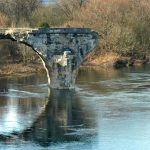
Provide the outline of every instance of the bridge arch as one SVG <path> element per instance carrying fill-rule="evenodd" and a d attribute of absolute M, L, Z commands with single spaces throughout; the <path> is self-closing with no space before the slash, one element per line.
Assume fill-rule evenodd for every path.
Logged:
<path fill-rule="evenodd" d="M 16 29 L 18 28 L 12 29 L 11 28 L 6 30 L 0 31 L 0 39 L 8 39 L 22 43 L 32 48 L 38 55 L 41 59 L 46 70 L 48 78 L 48 83 L 51 88 L 58 89 L 74 89 L 75 87 L 75 82 L 77 74 L 78 68 L 80 67 L 81 63 L 87 54 L 88 54 L 96 47 L 98 40 L 98 34 L 90 29 L 88 28 L 51 28 L 25 29 Z"/>

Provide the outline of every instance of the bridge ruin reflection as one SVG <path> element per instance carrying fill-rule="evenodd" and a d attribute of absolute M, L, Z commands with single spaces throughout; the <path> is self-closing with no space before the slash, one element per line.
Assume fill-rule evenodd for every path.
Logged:
<path fill-rule="evenodd" d="M 0 137 L 4 143 L 10 141 L 15 143 L 16 139 L 20 139 L 24 141 L 31 141 L 44 147 L 51 145 L 51 143 L 74 141 L 79 141 L 83 135 L 82 134 L 83 131 L 85 133 L 83 129 L 87 129 L 91 127 L 92 125 L 87 119 L 90 112 L 85 112 L 81 109 L 84 107 L 78 96 L 75 91 L 63 90 L 51 90 L 51 93 L 45 102 L 46 102 L 46 104 L 44 110 L 37 117 L 32 120 L 32 124 L 31 124 L 22 130 L 21 131 L 13 130 L 10 134 L 6 135 L 1 134 Z M 87 136 L 94 134 L 92 132 L 87 132 Z"/>

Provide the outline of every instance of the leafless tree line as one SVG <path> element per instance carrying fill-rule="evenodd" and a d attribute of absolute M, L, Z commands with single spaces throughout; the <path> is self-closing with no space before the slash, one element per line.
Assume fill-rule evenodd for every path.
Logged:
<path fill-rule="evenodd" d="M 45 0 L 0 0 L 0 25 L 3 24 L 7 24 L 7 26 L 22 26 L 20 27 L 29 26 L 39 26 L 40 22 L 46 22 L 53 26 L 56 26 L 61 25 L 66 21 L 71 20 L 73 15 L 74 11 L 80 8 L 84 5 L 86 0 L 55 0 L 57 1 L 53 4 L 49 3 L 48 2 L 52 1 L 50 0 L 45 1 L 48 3 L 44 4 Z"/>
<path fill-rule="evenodd" d="M 0 0 L 0 12 L 8 17 L 9 21 L 9 23 L 11 23 L 15 25 L 19 24 L 23 21 L 28 22 L 26 21 L 30 22 L 31 18 L 31 14 L 38 8 L 40 7 L 41 3 L 41 1 L 39 0 L 24 0 L 26 1 L 22 0 Z"/>

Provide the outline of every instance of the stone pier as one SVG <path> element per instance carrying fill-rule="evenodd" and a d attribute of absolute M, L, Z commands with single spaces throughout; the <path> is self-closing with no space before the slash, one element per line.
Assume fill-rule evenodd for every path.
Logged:
<path fill-rule="evenodd" d="M 85 57 L 88 54 L 94 49 L 97 44 L 98 38 L 98 34 L 90 29 L 86 28 L 52 28 L 24 29 L 11 28 L 9 29 L 0 29 L 0 39 L 10 39 L 29 46 L 39 55 L 42 61 L 47 72 L 48 80 L 48 82 L 51 88 L 60 89 L 74 89 L 75 87 L 75 82 L 77 74 L 78 69 L 82 62 Z"/>

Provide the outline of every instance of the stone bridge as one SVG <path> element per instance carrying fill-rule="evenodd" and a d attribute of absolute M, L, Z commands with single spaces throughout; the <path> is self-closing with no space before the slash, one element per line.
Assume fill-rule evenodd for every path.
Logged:
<path fill-rule="evenodd" d="M 3 39 L 8 39 L 22 43 L 32 48 L 40 57 L 42 61 L 47 72 L 48 80 L 48 84 L 49 84 L 51 88 L 60 89 L 74 89 L 75 87 L 75 80 L 77 75 L 78 69 L 86 55 L 90 53 L 95 47 L 97 44 L 98 38 L 98 34 L 90 29 L 88 28 L 39 28 L 35 29 L 27 28 L 10 28 L 8 29 L 0 29 L 0 40 Z"/>

